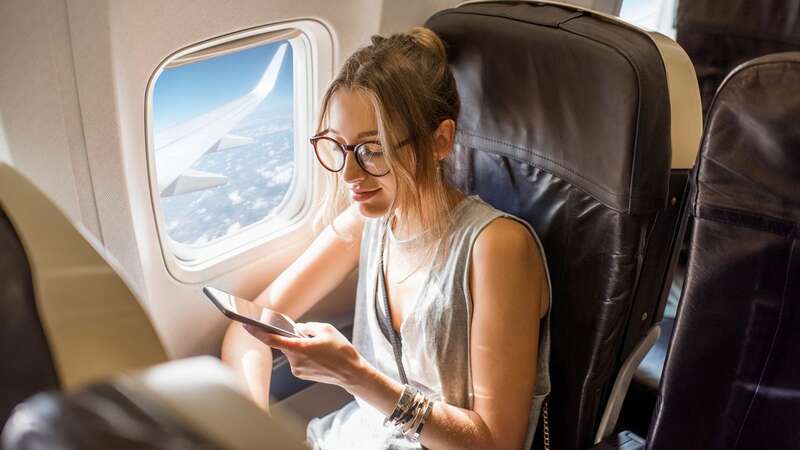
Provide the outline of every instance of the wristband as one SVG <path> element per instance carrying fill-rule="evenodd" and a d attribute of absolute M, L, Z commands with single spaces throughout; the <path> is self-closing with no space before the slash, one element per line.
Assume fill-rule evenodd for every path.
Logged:
<path fill-rule="evenodd" d="M 426 400 L 426 397 L 422 394 L 418 392 L 409 409 L 403 417 L 398 421 L 397 425 L 400 432 L 404 435 L 408 435 L 410 431 L 415 430 L 415 424 L 421 414 L 422 406 Z"/>
<path fill-rule="evenodd" d="M 384 420 L 384 426 L 394 426 L 399 419 L 406 414 L 418 392 L 416 389 L 409 385 L 405 385 L 397 404 L 391 415 Z"/>
<path fill-rule="evenodd" d="M 432 412 L 434 401 L 430 401 L 426 408 L 418 427 L 412 436 L 413 436 L 415 440 L 419 440 L 421 432 L 422 432 L 424 425 L 428 419 Z"/>

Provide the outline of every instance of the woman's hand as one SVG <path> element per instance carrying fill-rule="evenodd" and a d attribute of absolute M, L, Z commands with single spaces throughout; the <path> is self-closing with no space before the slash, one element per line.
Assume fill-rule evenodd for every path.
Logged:
<path fill-rule="evenodd" d="M 286 355 L 291 367 L 292 375 L 305 380 L 338 385 L 346 389 L 357 381 L 364 368 L 364 361 L 353 345 L 333 325 L 322 323 L 310 322 L 296 324 L 296 329 L 306 337 L 298 338 L 289 338 L 266 332 L 254 326 L 245 325 L 245 329 L 252 335 L 268 346 L 279 349 Z"/>

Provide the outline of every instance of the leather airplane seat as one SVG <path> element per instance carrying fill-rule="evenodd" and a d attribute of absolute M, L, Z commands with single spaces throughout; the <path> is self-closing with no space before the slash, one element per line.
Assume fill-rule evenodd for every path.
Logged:
<path fill-rule="evenodd" d="M 800 0 L 766 0 L 735 2 L 728 0 L 692 0 L 678 2 L 676 18 L 677 41 L 687 52 L 695 64 L 703 100 L 703 110 L 707 111 L 716 90 L 728 73 L 741 63 L 760 56 L 777 52 L 800 51 Z"/>
<path fill-rule="evenodd" d="M 753 58 L 777 52 L 800 51 L 800 17 L 795 13 L 800 5 L 797 1 L 766 0 L 733 4 L 726 0 L 692 0 L 678 3 L 676 17 L 677 41 L 689 55 L 696 69 L 702 99 L 703 111 L 707 110 L 718 87 L 729 72 L 738 65 Z M 638 400 L 638 404 L 650 409 L 654 406 L 665 354 L 671 335 L 665 335 L 665 331 L 671 333 L 674 314 L 667 311 L 662 328 L 662 333 L 652 351 L 652 355 L 648 355 L 634 378 L 632 389 L 636 389 L 643 398 Z M 676 279 L 674 284 L 681 289 L 683 280 Z M 646 433 L 646 426 L 641 432 Z M 685 272 L 685 263 L 682 268 Z"/>
<path fill-rule="evenodd" d="M 694 172 L 691 211 L 694 223 L 685 285 L 662 377 L 657 407 L 648 437 L 648 449 L 727 449 L 796 448 L 800 439 L 800 338 L 800 217 L 800 127 L 800 52 L 767 55 L 741 65 L 725 79 L 711 104 L 698 162 Z"/>
<path fill-rule="evenodd" d="M 12 408 L 23 399 L 41 390 L 51 388 L 71 388 L 130 368 L 145 367 L 165 361 L 166 355 L 148 318 L 132 290 L 120 275 L 119 267 L 100 245 L 78 225 L 74 225 L 50 200 L 29 181 L 9 165 L 0 162 L 0 240 L 3 250 L 0 260 L 0 349 L 3 359 L 0 369 L 0 424 L 4 423 Z"/>
<path fill-rule="evenodd" d="M 68 394 L 53 391 L 41 393 L 21 404 L 9 420 L 0 440 L 4 450 L 216 450 L 304 450 L 302 429 L 294 425 L 291 419 L 274 411 L 269 417 L 242 393 L 233 373 L 216 358 L 205 356 L 170 362 L 141 371 L 98 382 Z"/>
<path fill-rule="evenodd" d="M 529 222 L 542 239 L 552 280 L 551 344 L 550 446 L 554 449 L 586 449 L 592 444 L 619 368 L 652 326 L 668 290 L 667 272 L 674 261 L 674 227 L 664 226 L 665 236 L 656 236 L 657 221 L 671 207 L 670 171 L 674 154 L 693 162 L 701 132 L 699 95 L 691 62 L 674 42 L 648 33 L 617 20 L 571 6 L 559 4 L 496 1 L 468 3 L 436 14 L 425 23 L 444 40 L 460 94 L 461 110 L 455 148 L 448 162 L 448 174 L 457 187 Z M 540 422 L 535 445 L 541 445 L 542 426 Z"/>
<path fill-rule="evenodd" d="M 13 227 L 0 207 L 0 248 L 2 252 L 0 259 L 0 339 L 0 350 L 4 363 L 0 365 L 0 379 L 2 383 L 0 390 L 0 429 L 6 421 L 14 407 L 28 397 L 40 391 L 57 387 L 59 383 L 55 368 L 39 317 L 35 302 L 30 270 L 26 254 Z"/>

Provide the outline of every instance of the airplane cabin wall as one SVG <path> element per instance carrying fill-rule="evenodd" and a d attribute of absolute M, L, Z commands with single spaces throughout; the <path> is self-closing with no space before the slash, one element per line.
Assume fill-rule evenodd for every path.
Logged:
<path fill-rule="evenodd" d="M 68 25 L 66 19 L 66 5 L 62 2 L 11 0 L 0 2 L 0 56 L 2 63 L 0 74 L 0 118 L 9 162 L 30 178 L 60 206 L 71 219 L 81 223 L 97 237 L 101 238 L 93 197 L 81 126 L 81 116 L 75 86 Z"/>
<path fill-rule="evenodd" d="M 175 50 L 215 37 L 257 26 L 299 19 L 314 19 L 325 25 L 331 34 L 333 55 L 327 55 L 330 67 L 321 68 L 318 90 L 323 90 L 331 73 L 344 59 L 376 33 L 385 34 L 421 24 L 434 12 L 461 3 L 455 0 L 408 1 L 390 0 L 269 0 L 169 0 L 138 2 L 122 0 L 3 0 L 0 9 L 0 160 L 10 161 L 44 191 L 74 220 L 98 238 L 124 267 L 152 319 L 170 357 L 216 352 L 226 320 L 201 297 L 200 284 L 184 284 L 167 273 L 160 246 L 150 197 L 145 142 L 145 96 L 149 78 L 158 65 Z M 277 253 L 267 245 L 259 250 L 262 255 L 211 282 L 234 289 L 241 296 L 253 296 L 294 259 L 312 237 L 308 229 L 305 236 Z M 354 276 L 334 294 L 336 306 L 328 314 L 352 308 Z M 591 6 L 591 0 L 575 0 L 575 4 Z M 612 1 L 596 0 L 605 10 Z"/>
<path fill-rule="evenodd" d="M 6 163 L 13 166 L 13 161 L 12 161 L 9 147 L 7 141 L 5 137 L 5 131 L 2 122 L 2 118 L 0 115 L 0 163 Z"/>

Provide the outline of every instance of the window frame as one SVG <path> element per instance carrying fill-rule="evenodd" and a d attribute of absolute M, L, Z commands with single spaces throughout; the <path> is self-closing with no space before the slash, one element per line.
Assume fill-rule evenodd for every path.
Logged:
<path fill-rule="evenodd" d="M 621 20 L 636 27 L 649 32 L 655 32 L 663 34 L 673 40 L 676 40 L 676 27 L 678 0 L 660 0 L 659 13 L 655 28 L 645 27 L 643 24 L 631 22 L 629 18 L 622 18 L 623 9 L 627 0 L 620 0 L 615 15 Z M 671 15 L 664 15 L 666 11 L 671 11 Z"/>
<path fill-rule="evenodd" d="M 311 135 L 317 108 L 316 101 L 321 84 L 332 76 L 333 44 L 332 35 L 324 25 L 314 20 L 304 19 L 256 27 L 232 33 L 187 46 L 169 55 L 156 67 L 148 82 L 145 100 L 145 126 L 146 150 L 151 204 L 160 248 L 167 270 L 175 280 L 186 283 L 199 283 L 223 274 L 263 256 L 265 247 L 279 253 L 294 246 L 295 240 L 304 240 L 308 223 L 313 216 L 312 207 L 319 195 L 322 173 L 314 163 L 312 152 L 304 152 L 300 149 L 308 147 L 307 137 Z M 239 41 L 246 42 L 263 35 L 259 43 L 242 45 L 243 49 L 286 40 L 292 48 L 294 112 L 294 172 L 289 188 L 274 213 L 231 234 L 201 245 L 184 244 L 170 239 L 163 215 L 160 195 L 157 182 L 154 152 L 153 111 L 153 91 L 159 77 L 170 64 L 188 55 Z M 221 56 L 232 50 L 222 50 Z"/>

